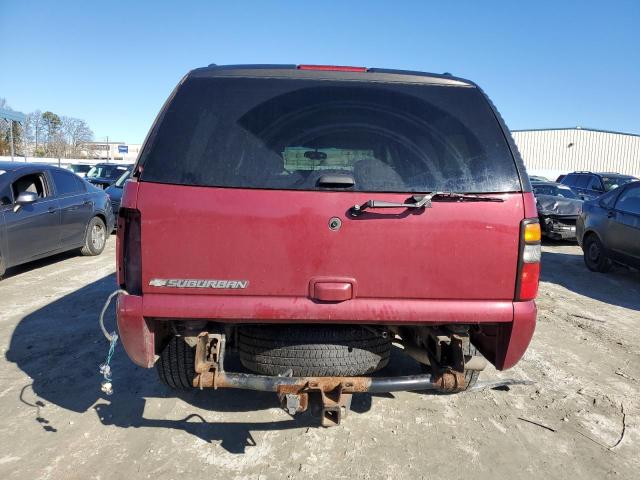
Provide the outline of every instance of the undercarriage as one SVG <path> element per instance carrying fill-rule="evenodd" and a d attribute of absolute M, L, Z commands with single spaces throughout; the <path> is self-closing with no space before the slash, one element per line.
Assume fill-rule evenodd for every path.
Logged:
<path fill-rule="evenodd" d="M 234 372 L 225 370 L 225 358 L 229 342 L 234 349 L 237 327 L 220 327 L 195 330 L 185 322 L 173 329 L 181 341 L 186 343 L 194 353 L 192 386 L 199 389 L 211 388 L 215 389 L 226 388 L 274 392 L 278 397 L 283 409 L 291 415 L 306 411 L 312 398 L 319 398 L 321 415 L 320 422 L 322 426 L 336 426 L 348 415 L 353 394 L 429 390 L 444 393 L 457 393 L 472 388 L 485 388 L 515 382 L 509 381 L 476 385 L 477 376 L 488 364 L 480 354 L 468 355 L 472 348 L 469 338 L 469 327 L 464 326 L 446 327 L 363 327 L 376 330 L 381 336 L 390 335 L 394 344 L 406 354 L 421 364 L 424 373 L 411 375 L 391 376 L 368 375 L 364 376 L 293 376 L 291 369 L 278 375 L 265 375 L 243 372 Z"/>

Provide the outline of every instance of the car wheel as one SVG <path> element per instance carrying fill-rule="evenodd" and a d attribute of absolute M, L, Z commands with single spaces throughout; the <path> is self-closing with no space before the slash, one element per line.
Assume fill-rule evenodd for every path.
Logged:
<path fill-rule="evenodd" d="M 583 248 L 584 256 L 584 261 L 586 265 L 591 271 L 603 273 L 610 271 L 613 265 L 612 261 L 607 257 L 603 246 L 600 240 L 595 234 L 591 234 L 585 239 Z"/>
<path fill-rule="evenodd" d="M 93 256 L 100 255 L 105 248 L 107 236 L 107 230 L 104 221 L 99 217 L 93 217 L 88 225 L 85 236 L 85 243 L 81 250 L 82 255 L 89 256 Z"/>

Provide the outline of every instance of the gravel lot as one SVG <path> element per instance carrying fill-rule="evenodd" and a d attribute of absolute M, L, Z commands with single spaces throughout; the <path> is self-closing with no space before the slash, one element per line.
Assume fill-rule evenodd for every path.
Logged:
<path fill-rule="evenodd" d="M 203 391 L 176 395 L 157 382 L 155 372 L 133 366 L 119 345 L 114 360 L 115 395 L 107 398 L 100 393 L 97 367 L 103 360 L 108 347 L 97 326 L 97 314 L 106 296 L 114 289 L 114 237 L 102 256 L 91 258 L 64 255 L 11 270 L 0 287 L 0 479 L 150 478 L 313 478 L 319 473 L 331 478 L 636 478 L 640 469 L 640 273 L 619 268 L 607 275 L 590 273 L 584 266 L 579 248 L 570 244 L 545 245 L 537 331 L 528 353 L 517 367 L 507 372 L 486 371 L 480 379 L 519 378 L 536 381 L 534 386 L 514 386 L 508 391 L 492 390 L 449 396 L 408 393 L 354 397 L 354 410 L 339 428 L 316 428 L 311 414 L 293 419 L 279 409 L 274 394 Z"/>

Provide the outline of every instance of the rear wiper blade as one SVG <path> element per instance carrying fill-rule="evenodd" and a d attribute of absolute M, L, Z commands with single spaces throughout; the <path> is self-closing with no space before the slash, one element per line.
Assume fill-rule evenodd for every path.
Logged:
<path fill-rule="evenodd" d="M 489 197 L 472 194 L 464 194 L 453 192 L 436 192 L 423 196 L 412 196 L 413 203 L 390 202 L 371 199 L 361 205 L 355 204 L 350 210 L 351 215 L 358 216 L 368 209 L 389 208 L 400 208 L 413 209 L 432 208 L 432 201 L 470 202 L 503 202 L 503 198 L 493 197 Z"/>
<path fill-rule="evenodd" d="M 489 197 L 476 194 L 465 194 L 453 192 L 436 192 L 431 199 L 441 201 L 464 202 L 504 202 L 504 199 L 497 197 Z"/>

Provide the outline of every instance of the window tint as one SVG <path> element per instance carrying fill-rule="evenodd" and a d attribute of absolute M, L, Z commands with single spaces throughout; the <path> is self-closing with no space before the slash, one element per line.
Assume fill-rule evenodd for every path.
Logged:
<path fill-rule="evenodd" d="M 12 184 L 12 188 L 14 199 L 17 199 L 21 192 L 30 192 L 37 193 L 38 197 L 43 198 L 49 195 L 46 189 L 46 185 L 42 173 L 35 173 L 21 177 Z"/>
<path fill-rule="evenodd" d="M 10 185 L 5 185 L 7 186 L 0 187 L 0 206 L 9 205 L 13 204 L 12 194 L 11 190 Z"/>
<path fill-rule="evenodd" d="M 116 181 L 114 185 L 117 187 L 121 188 L 123 187 L 125 182 L 129 179 L 131 172 L 131 170 L 127 170 L 126 172 L 122 174 L 122 176 Z"/>
<path fill-rule="evenodd" d="M 89 170 L 87 174 L 87 178 L 98 178 L 117 179 L 126 171 L 128 167 L 124 166 L 114 165 L 96 165 Z"/>
<path fill-rule="evenodd" d="M 589 189 L 597 191 L 604 191 L 600 178 L 596 176 L 591 176 L 590 180 L 587 187 Z"/>
<path fill-rule="evenodd" d="M 82 191 L 82 186 L 80 182 L 78 182 L 78 177 L 74 174 L 59 170 L 51 170 L 50 172 L 53 178 L 56 188 L 57 195 L 61 196 L 75 194 Z"/>
<path fill-rule="evenodd" d="M 591 177 L 590 175 L 577 175 L 577 178 L 574 185 L 577 188 L 586 188 L 590 181 Z"/>
<path fill-rule="evenodd" d="M 606 191 L 609 191 L 619 187 L 637 179 L 635 177 L 627 176 L 615 175 L 617 176 L 603 176 L 602 179 L 604 183 L 604 187 Z"/>
<path fill-rule="evenodd" d="M 536 195 L 554 195 L 553 190 L 551 186 L 535 186 L 534 184 L 533 188 L 535 196 Z"/>
<path fill-rule="evenodd" d="M 620 194 L 616 203 L 616 209 L 627 212 L 638 214 L 640 214 L 640 184 L 633 186 L 628 188 Z"/>
<path fill-rule="evenodd" d="M 81 164 L 72 164 L 67 167 L 67 168 L 75 173 L 86 173 L 92 168 L 91 165 Z"/>
<path fill-rule="evenodd" d="M 578 197 L 571 189 L 565 186 L 547 185 L 534 185 L 533 187 L 535 195 L 544 195 L 557 196 L 566 198 L 577 199 Z"/>
<path fill-rule="evenodd" d="M 560 196 L 566 198 L 575 199 L 579 199 L 578 195 L 573 191 L 569 188 L 565 186 L 556 186 L 558 187 L 554 187 L 556 196 Z"/>
<path fill-rule="evenodd" d="M 569 174 L 564 178 L 562 180 L 562 184 L 564 184 L 570 186 L 574 186 L 576 181 L 577 175 L 573 174 Z"/>
<path fill-rule="evenodd" d="M 417 85 L 253 78 L 191 78 L 182 85 L 151 135 L 139 161 L 144 165 L 140 180 L 176 184 L 229 187 L 319 190 L 318 180 L 325 173 L 342 173 L 353 176 L 356 191 L 425 192 L 438 191 L 485 192 L 517 191 L 521 189 L 515 163 L 500 127 L 487 101 L 477 89 Z"/>

